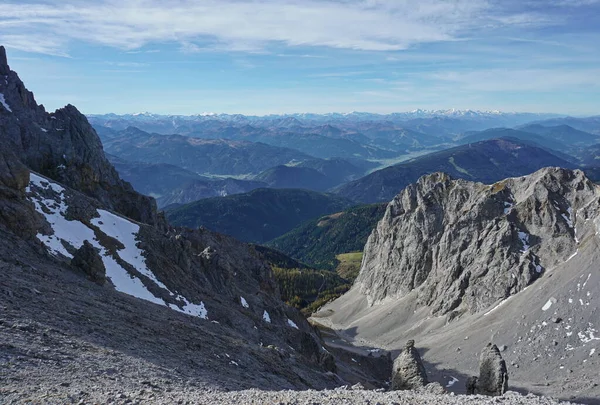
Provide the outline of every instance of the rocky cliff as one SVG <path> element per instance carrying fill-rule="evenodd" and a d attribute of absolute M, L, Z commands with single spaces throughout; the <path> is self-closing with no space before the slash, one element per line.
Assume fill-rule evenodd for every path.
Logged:
<path fill-rule="evenodd" d="M 29 168 L 98 200 L 107 207 L 138 221 L 153 224 L 159 223 L 154 201 L 135 192 L 129 183 L 122 181 L 113 167 L 105 157 L 100 139 L 85 117 L 71 104 L 52 113 L 47 113 L 43 105 L 38 105 L 33 94 L 25 86 L 16 72 L 11 70 L 8 64 L 4 47 L 0 47 L 0 133 L 4 148 L 13 152 Z"/>
<path fill-rule="evenodd" d="M 529 176 L 508 179 L 489 185 L 453 179 L 442 172 L 422 177 L 418 182 L 409 186 L 390 203 L 385 215 L 371 235 L 366 245 L 362 267 L 356 284 L 372 305 L 388 298 L 399 298 L 416 289 L 419 305 L 430 307 L 433 314 L 451 314 L 475 313 L 524 289 L 539 277 L 545 270 L 565 261 L 578 250 L 577 226 L 599 214 L 600 190 L 579 171 L 551 168 L 545 168 Z"/>
<path fill-rule="evenodd" d="M 384 216 L 368 240 L 359 276 L 351 290 L 313 315 L 313 319 L 361 346 L 375 346 L 398 351 L 407 339 L 418 340 L 430 381 L 440 382 L 449 390 L 464 394 L 464 384 L 478 369 L 479 349 L 491 342 L 499 347 L 511 377 L 509 387 L 595 404 L 600 393 L 597 382 L 597 371 L 600 366 L 600 339 L 598 335 L 598 312 L 600 308 L 600 237 L 600 186 L 593 184 L 581 171 L 556 168 L 544 168 L 528 176 L 506 179 L 490 185 L 455 179 L 440 173 L 425 176 L 406 188 L 390 202 Z"/>

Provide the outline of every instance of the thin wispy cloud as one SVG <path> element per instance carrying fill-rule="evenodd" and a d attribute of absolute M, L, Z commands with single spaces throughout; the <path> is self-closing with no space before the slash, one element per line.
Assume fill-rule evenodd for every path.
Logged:
<path fill-rule="evenodd" d="M 144 110 L 183 114 L 204 111 L 243 113 L 310 111 L 321 112 L 363 110 L 386 112 L 418 108 L 469 108 L 522 110 L 534 106 L 538 110 L 598 113 L 600 90 L 596 80 L 600 63 L 600 30 L 595 17 L 600 14 L 600 0 L 296 0 L 41 0 L 0 0 L 0 43 L 8 48 L 10 62 L 48 108 L 60 107 L 54 94 L 79 94 L 78 105 L 86 112 L 132 112 Z M 27 63 L 26 57 L 37 57 L 36 63 Z"/>
<path fill-rule="evenodd" d="M 453 40 L 482 27 L 548 23 L 550 18 L 537 13 L 506 12 L 484 0 L 423 0 L 419 2 L 366 0 L 353 2 L 317 1 L 260 1 L 244 2 L 228 0 L 208 0 L 204 1 L 180 0 L 168 3 L 156 0 L 107 0 L 95 2 L 70 0 L 52 3 L 44 2 L 37 3 L 9 2 L 0 5 L 0 41 L 17 49 L 60 55 L 67 55 L 71 41 L 86 41 L 133 51 L 149 43 L 179 42 L 185 51 L 197 51 L 214 47 L 242 51 L 262 49 L 274 43 L 282 43 L 291 46 L 313 46 L 378 51 L 400 50 L 421 43 Z"/>

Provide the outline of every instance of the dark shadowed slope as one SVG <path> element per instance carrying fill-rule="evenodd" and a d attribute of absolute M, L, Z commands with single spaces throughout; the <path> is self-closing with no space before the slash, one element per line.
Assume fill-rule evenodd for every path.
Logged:
<path fill-rule="evenodd" d="M 172 164 L 197 173 L 205 173 L 229 175 L 255 174 L 274 166 L 296 161 L 311 159 L 312 157 L 295 150 L 259 143 L 219 139 L 201 139 L 178 135 L 165 135 L 149 134 L 134 127 L 120 132 L 120 136 L 105 140 L 104 147 L 107 152 L 129 161 L 135 161 Z"/>
<path fill-rule="evenodd" d="M 369 235 L 383 215 L 387 204 L 372 204 L 374 205 L 357 206 L 341 212 L 317 218 L 300 225 L 289 232 L 269 242 L 268 246 L 275 248 L 303 262 L 320 269 L 334 270 L 338 263 L 336 255 L 344 253 L 362 251 Z"/>
<path fill-rule="evenodd" d="M 280 165 L 266 170 L 253 178 L 254 180 L 262 182 L 272 188 L 293 188 L 320 191 L 324 191 L 336 185 L 336 182 L 314 169 L 306 167 L 301 167 Z"/>
<path fill-rule="evenodd" d="M 352 204 L 343 197 L 306 190 L 284 189 L 258 189 L 247 193 L 223 197 L 218 197 L 206 199 L 172 209 L 167 211 L 167 216 L 173 224 L 195 228 L 201 226 L 215 231 L 233 236 L 244 241 L 261 243 L 270 240 L 287 232 L 304 221 L 323 215 L 340 211 Z"/>

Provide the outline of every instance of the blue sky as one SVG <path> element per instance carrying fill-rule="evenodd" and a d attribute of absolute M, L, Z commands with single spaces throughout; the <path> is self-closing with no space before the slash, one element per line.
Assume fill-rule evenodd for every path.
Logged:
<path fill-rule="evenodd" d="M 384 113 L 417 109 L 468 109 L 565 113 L 576 115 L 600 115 L 600 0 L 491 1 L 483 0 L 358 1 L 218 0 L 66 0 L 0 1 L 0 43 L 7 48 L 10 67 L 17 71 L 40 103 L 52 110 L 71 102 L 85 113 L 128 113 L 146 111 L 168 114 L 191 114 L 209 112 L 256 114 L 303 112 L 364 111 Z"/>

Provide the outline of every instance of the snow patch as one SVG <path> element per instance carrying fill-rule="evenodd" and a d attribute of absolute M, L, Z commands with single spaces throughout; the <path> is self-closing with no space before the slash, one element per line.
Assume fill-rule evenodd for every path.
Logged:
<path fill-rule="evenodd" d="M 165 305 L 164 301 L 154 296 L 146 287 L 139 278 L 131 276 L 126 270 L 117 263 L 113 257 L 108 255 L 103 249 L 101 256 L 106 269 L 106 275 L 111 281 L 115 287 L 116 290 L 135 297 L 161 305 Z M 97 245 L 97 243 L 92 242 L 92 244 Z M 173 309 L 177 307 L 169 306 Z"/>
<path fill-rule="evenodd" d="M 290 327 L 297 329 L 299 329 L 295 322 L 291 321 L 293 320 L 288 319 L 287 322 Z"/>
<path fill-rule="evenodd" d="M 6 101 L 3 93 L 0 93 L 0 102 L 7 111 L 12 112 L 11 108 L 10 107 L 7 103 Z"/>
<path fill-rule="evenodd" d="M 458 379 L 452 376 L 451 375 L 451 380 L 447 383 L 446 388 L 448 388 L 452 387 L 455 383 L 459 381 Z"/>
<path fill-rule="evenodd" d="M 204 320 L 208 319 L 207 311 L 203 302 L 201 300 L 200 304 L 194 304 L 189 302 L 183 297 L 181 297 L 185 303 L 183 309 L 178 309 L 180 308 L 174 309 L 180 312 L 186 313 L 186 314 L 199 317 Z"/>
<path fill-rule="evenodd" d="M 249 308 L 249 304 L 247 302 L 244 297 L 240 297 L 240 301 L 243 308 Z"/>
<path fill-rule="evenodd" d="M 530 235 L 527 233 L 519 231 L 518 234 L 520 240 L 523 245 L 522 250 L 522 252 L 526 252 L 530 248 L 529 243 L 529 239 Z"/>
<path fill-rule="evenodd" d="M 494 311 L 505 304 L 512 296 L 503 300 L 490 310 L 483 314 L 483 316 L 486 316 Z"/>
<path fill-rule="evenodd" d="M 507 215 L 509 214 L 512 209 L 514 205 L 510 202 L 504 202 L 504 206 L 505 206 L 504 210 L 504 214 Z"/>
<path fill-rule="evenodd" d="M 137 247 L 137 237 L 140 226 L 124 218 L 104 210 L 97 210 L 99 217 L 93 218 L 90 222 L 108 236 L 118 240 L 125 247 L 112 253 L 107 250 L 96 238 L 95 232 L 85 224 L 75 220 L 71 221 L 65 218 L 68 207 L 65 201 L 64 188 L 32 172 L 29 185 L 26 190 L 37 211 L 44 216 L 54 232 L 53 236 L 38 234 L 37 238 L 46 246 L 51 254 L 74 258 L 65 248 L 65 244 L 69 245 L 78 250 L 86 240 L 99 250 L 104 265 L 106 269 L 106 275 L 111 281 L 117 291 L 148 301 L 162 305 L 167 304 L 163 300 L 153 295 L 139 278 L 132 275 L 118 263 L 116 257 L 134 267 L 137 271 L 174 296 L 172 292 L 147 268 L 142 250 Z M 173 304 L 167 305 L 171 309 L 207 320 L 207 311 L 203 302 L 196 304 L 190 303 L 185 297 L 177 296 L 176 299 L 184 302 L 184 307 L 180 308 Z M 48 192 L 52 191 L 57 194 L 54 199 L 48 199 L 32 192 L 32 185 Z"/>
<path fill-rule="evenodd" d="M 556 301 L 555 299 L 551 298 L 544 304 L 544 306 L 542 308 L 543 311 L 546 311 L 551 308 L 551 307 Z"/>
<path fill-rule="evenodd" d="M 103 233 L 119 241 L 124 245 L 124 249 L 118 250 L 118 255 L 125 261 L 134 267 L 138 271 L 145 276 L 149 278 L 159 286 L 164 289 L 169 290 L 166 286 L 157 279 L 153 272 L 147 268 L 143 251 L 137 247 L 137 236 L 140 230 L 140 226 L 126 219 L 107 211 L 99 209 L 98 211 L 99 217 L 93 219 L 89 222 L 101 229 Z"/>
<path fill-rule="evenodd" d="M 567 262 L 571 260 L 573 258 L 578 254 L 578 250 L 576 250 L 576 252 L 571 255 L 566 261 Z"/>
<path fill-rule="evenodd" d="M 269 313 L 265 310 L 263 314 L 263 320 L 268 323 L 271 323 L 271 319 Z"/>

